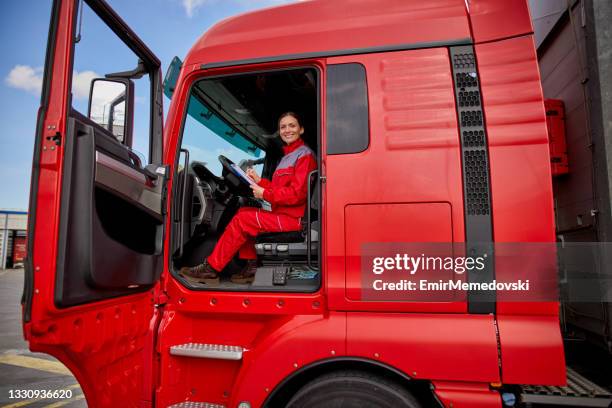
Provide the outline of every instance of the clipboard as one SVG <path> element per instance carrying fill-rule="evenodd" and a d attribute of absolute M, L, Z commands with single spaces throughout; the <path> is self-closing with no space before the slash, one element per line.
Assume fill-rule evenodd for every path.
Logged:
<path fill-rule="evenodd" d="M 242 180 L 250 185 L 254 185 L 256 184 L 240 167 L 235 164 L 231 164 L 230 167 L 231 167 L 234 174 L 238 177 L 242 179 Z"/>

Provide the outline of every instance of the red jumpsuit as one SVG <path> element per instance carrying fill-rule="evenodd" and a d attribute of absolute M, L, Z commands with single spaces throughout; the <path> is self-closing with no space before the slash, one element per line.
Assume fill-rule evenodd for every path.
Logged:
<path fill-rule="evenodd" d="M 240 208 L 226 228 L 208 259 L 208 264 L 218 271 L 222 271 L 238 251 L 241 259 L 256 259 L 256 254 L 254 246 L 254 237 L 261 233 L 295 231 L 301 229 L 301 218 L 304 214 L 308 184 L 308 174 L 317 167 L 314 152 L 305 144 L 301 138 L 290 145 L 282 147 L 285 153 L 274 173 L 271 181 L 263 178 L 258 184 L 265 189 L 262 197 L 272 205 L 272 211 L 249 207 Z"/>

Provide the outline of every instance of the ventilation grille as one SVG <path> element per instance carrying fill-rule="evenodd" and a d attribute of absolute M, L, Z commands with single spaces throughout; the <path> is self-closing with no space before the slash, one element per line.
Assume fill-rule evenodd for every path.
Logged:
<path fill-rule="evenodd" d="M 482 129 L 477 131 L 463 131 L 463 137 L 464 143 L 466 147 L 485 147 L 485 141 L 484 132 Z"/>
<path fill-rule="evenodd" d="M 453 65 L 455 69 L 470 68 L 475 68 L 475 61 L 474 56 L 472 51 L 467 53 L 459 53 L 453 55 Z"/>
<path fill-rule="evenodd" d="M 461 144 L 463 160 L 465 205 L 467 216 L 490 216 L 490 193 L 487 136 L 484 125 L 481 96 L 473 49 L 471 46 L 451 47 L 451 53 L 453 64 L 453 73 L 460 128 Z"/>
<path fill-rule="evenodd" d="M 456 73 L 455 76 L 456 82 L 456 86 L 460 88 L 471 87 L 475 87 L 478 85 L 476 75 L 475 73 Z"/>
<path fill-rule="evenodd" d="M 471 107 L 480 106 L 480 95 L 479 91 L 460 91 L 458 101 L 459 99 L 459 107 Z"/>
<path fill-rule="evenodd" d="M 486 152 L 480 150 L 464 151 L 464 157 L 466 173 L 466 185 L 467 195 L 468 213 L 475 215 L 489 215 L 488 173 L 486 166 Z"/>
<path fill-rule="evenodd" d="M 461 123 L 461 127 L 470 127 L 474 126 L 483 127 L 482 113 L 481 109 L 476 111 L 463 111 L 460 113 Z"/>

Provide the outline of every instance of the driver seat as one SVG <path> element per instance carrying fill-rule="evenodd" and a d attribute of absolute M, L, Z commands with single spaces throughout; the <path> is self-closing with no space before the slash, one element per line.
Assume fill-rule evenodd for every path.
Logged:
<path fill-rule="evenodd" d="M 318 218 L 318 202 L 319 184 L 315 181 L 319 178 L 315 177 L 311 184 L 310 208 L 306 204 L 304 215 L 302 218 L 302 226 L 301 230 L 295 231 L 259 234 L 255 240 L 255 247 L 258 258 L 262 260 L 279 261 L 295 260 L 298 261 L 306 260 L 307 254 L 307 236 L 308 228 L 310 228 L 311 238 L 311 256 L 316 260 L 318 256 L 318 249 L 320 226 Z M 307 220 L 308 210 L 310 213 L 310 226 L 307 225 Z"/>

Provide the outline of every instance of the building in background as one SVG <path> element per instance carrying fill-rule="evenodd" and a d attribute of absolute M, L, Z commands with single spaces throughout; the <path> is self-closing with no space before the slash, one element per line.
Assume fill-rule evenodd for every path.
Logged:
<path fill-rule="evenodd" d="M 536 40 L 544 97 L 562 101 L 564 108 L 565 148 L 567 152 L 567 169 L 553 178 L 557 235 L 559 242 L 599 242 L 599 257 L 592 262 L 582 262 L 585 274 L 591 274 L 609 282 L 612 277 L 612 248 L 609 244 L 612 240 L 612 51 L 612 2 L 608 0 L 530 0 L 530 5 Z M 605 285 L 591 289 L 601 291 L 601 302 L 567 302 L 563 304 L 563 315 L 567 333 L 576 333 L 603 346 L 612 352 L 612 303 L 605 301 L 610 299 L 610 293 L 605 293 Z M 572 259 L 561 259 L 561 264 L 566 263 Z"/>
<path fill-rule="evenodd" d="M 26 253 L 26 240 L 27 212 L 23 211 L 7 210 L 0 210 L 0 269 L 22 267 Z"/>

